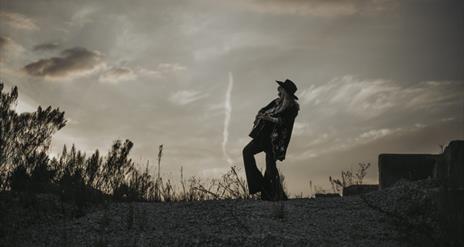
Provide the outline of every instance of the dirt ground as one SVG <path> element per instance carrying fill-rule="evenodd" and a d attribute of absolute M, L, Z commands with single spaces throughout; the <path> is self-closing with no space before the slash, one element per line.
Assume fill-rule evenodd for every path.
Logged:
<path fill-rule="evenodd" d="M 188 202 L 148 203 L 111 203 L 106 206 L 95 209 L 81 217 L 69 218 L 51 214 L 14 223 L 15 230 L 0 238 L 0 243 L 6 246 L 414 246 L 435 245 L 433 228 L 416 227 L 434 223 L 428 212 L 433 209 L 426 195 L 417 187 L 408 185 L 391 190 L 370 193 L 364 196 L 358 196 L 334 198 L 295 199 L 279 202 L 274 202 L 255 200 L 219 200 Z M 12 215 L 3 216 L 3 220 L 14 220 Z"/>

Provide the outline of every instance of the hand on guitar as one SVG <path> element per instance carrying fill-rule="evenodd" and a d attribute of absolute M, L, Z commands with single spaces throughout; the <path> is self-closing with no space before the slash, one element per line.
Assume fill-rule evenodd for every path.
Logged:
<path fill-rule="evenodd" d="M 257 113 L 259 114 L 255 117 L 258 119 L 260 119 L 272 122 L 276 122 L 277 120 L 277 118 L 273 117 L 269 116 L 271 115 L 261 113 Z"/>

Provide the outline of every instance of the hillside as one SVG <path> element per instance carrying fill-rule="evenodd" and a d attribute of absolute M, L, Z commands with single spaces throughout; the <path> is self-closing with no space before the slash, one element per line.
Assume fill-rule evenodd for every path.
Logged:
<path fill-rule="evenodd" d="M 84 216 L 71 218 L 58 213 L 60 206 L 52 196 L 42 195 L 34 204 L 35 211 L 28 208 L 13 205 L 19 201 L 3 202 L 3 220 L 6 224 L 1 241 L 7 246 L 141 246 L 318 246 L 389 246 L 434 245 L 439 238 L 434 215 L 434 206 L 431 196 L 432 181 L 423 181 L 419 183 L 402 182 L 390 189 L 370 193 L 364 196 L 358 196 L 334 198 L 292 199 L 281 202 L 274 202 L 255 200 L 215 200 L 188 202 L 144 203 L 112 203 L 90 209 Z M 55 207 L 57 211 L 49 209 Z"/>

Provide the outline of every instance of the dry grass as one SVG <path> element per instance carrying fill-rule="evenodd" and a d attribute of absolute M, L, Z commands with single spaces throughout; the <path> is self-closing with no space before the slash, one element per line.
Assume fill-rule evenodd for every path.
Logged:
<path fill-rule="evenodd" d="M 341 194 L 344 188 L 348 187 L 348 186 L 356 184 L 357 185 L 363 184 L 363 179 L 365 178 L 368 169 L 371 165 L 370 163 L 366 163 L 360 162 L 356 168 L 356 170 L 350 169 L 351 170 L 342 171 L 341 173 L 341 177 L 340 179 L 329 177 L 329 181 L 332 187 L 333 192 Z"/>
<path fill-rule="evenodd" d="M 248 189 L 245 178 L 239 175 L 240 169 L 235 166 L 231 166 L 229 171 L 220 177 L 202 180 L 203 179 L 193 176 L 186 180 L 184 179 L 183 168 L 181 168 L 180 177 L 180 186 L 174 186 L 168 178 L 165 183 L 161 176 L 157 178 L 154 184 L 154 198 L 149 198 L 155 201 L 169 202 L 178 201 L 191 201 L 210 200 L 233 199 L 256 199 L 256 196 L 248 194 Z"/>

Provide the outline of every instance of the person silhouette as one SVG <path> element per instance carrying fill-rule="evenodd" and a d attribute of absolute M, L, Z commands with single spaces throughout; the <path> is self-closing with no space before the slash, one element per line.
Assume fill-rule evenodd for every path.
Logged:
<path fill-rule="evenodd" d="M 249 193 L 254 194 L 261 191 L 261 200 L 287 200 L 288 198 L 283 189 L 280 179 L 279 173 L 276 166 L 276 160 L 284 161 L 288 145 L 290 140 L 294 122 L 299 110 L 298 97 L 293 94 L 298 90 L 295 83 L 287 78 L 284 82 L 280 81 L 276 81 L 279 85 L 277 89 L 278 93 L 278 97 L 259 110 L 256 116 L 253 127 L 249 135 L 252 139 L 243 149 L 243 158 Z M 254 155 L 264 151 L 266 155 L 266 168 L 264 176 L 258 169 Z"/>

